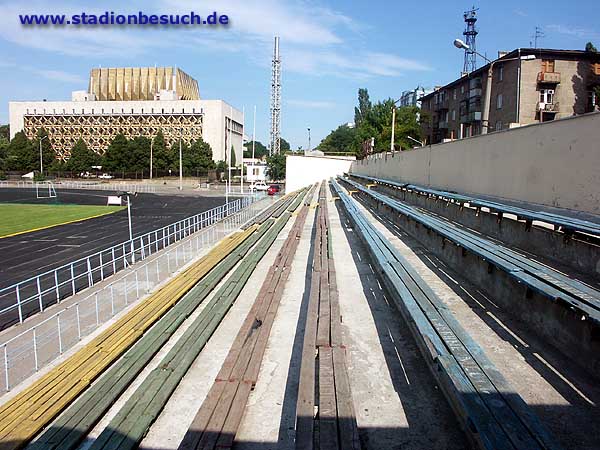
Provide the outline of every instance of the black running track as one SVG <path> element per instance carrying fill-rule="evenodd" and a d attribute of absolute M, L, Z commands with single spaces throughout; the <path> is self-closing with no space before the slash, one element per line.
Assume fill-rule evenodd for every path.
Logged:
<path fill-rule="evenodd" d="M 123 210 L 116 213 L 105 216 L 0 239 L 0 289 L 110 247 L 125 241 L 129 238 L 127 211 Z M 140 194 L 132 198 L 132 220 L 134 237 L 138 236 L 223 204 L 225 200 L 221 197 L 207 197 L 175 195 Z M 116 195 L 109 191 L 73 190 L 59 190 L 57 199 L 35 199 L 35 189 L 26 189 L 0 188 L 0 202 L 23 203 L 106 205 L 108 195 Z M 14 303 L 14 295 L 10 295 L 11 299 L 0 297 L 0 310 Z M 7 323 L 0 317 L 0 328 Z M 25 298 L 32 294 L 23 292 Z"/>

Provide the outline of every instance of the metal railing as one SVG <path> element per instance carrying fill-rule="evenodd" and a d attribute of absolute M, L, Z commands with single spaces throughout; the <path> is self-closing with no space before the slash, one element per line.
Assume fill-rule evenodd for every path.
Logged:
<path fill-rule="evenodd" d="M 130 266 L 137 261 L 143 260 L 159 251 L 180 240 L 227 217 L 236 213 L 252 204 L 257 197 L 247 196 L 139 236 L 103 250 L 24 280 L 0 290 L 0 328 L 16 323 L 22 323 L 25 318 L 43 311 L 46 307 L 58 303 L 66 298 L 103 280 Z"/>
<path fill-rule="evenodd" d="M 77 343 L 128 306 L 152 291 L 156 286 L 169 278 L 172 274 L 200 256 L 200 252 L 209 248 L 260 212 L 259 206 L 253 202 L 246 208 L 189 236 L 144 262 L 140 262 L 119 274 L 106 285 L 80 300 L 70 305 L 42 321 L 31 326 L 17 335 L 0 344 L 0 358 L 2 362 L 0 373 L 0 390 L 8 391 Z"/>

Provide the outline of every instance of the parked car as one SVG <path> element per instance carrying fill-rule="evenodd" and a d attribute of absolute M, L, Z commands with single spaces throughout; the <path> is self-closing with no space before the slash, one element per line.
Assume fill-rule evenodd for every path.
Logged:
<path fill-rule="evenodd" d="M 113 177 L 112 175 L 105 173 L 97 177 L 100 179 L 112 179 Z"/>
<path fill-rule="evenodd" d="M 250 186 L 250 190 L 253 191 L 267 191 L 269 186 L 263 181 L 258 181 L 260 182 L 254 183 Z"/>
<path fill-rule="evenodd" d="M 268 195 L 274 195 L 280 192 L 281 189 L 279 185 L 275 184 L 273 184 L 268 187 L 267 192 Z"/>

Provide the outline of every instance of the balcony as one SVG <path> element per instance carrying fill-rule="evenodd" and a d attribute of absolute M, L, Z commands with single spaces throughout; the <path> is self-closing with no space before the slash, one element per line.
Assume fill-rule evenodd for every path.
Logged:
<path fill-rule="evenodd" d="M 482 112 L 480 111 L 471 111 L 468 116 L 470 122 L 479 121 L 481 121 L 482 117 Z"/>
<path fill-rule="evenodd" d="M 475 89 L 470 89 L 469 94 L 469 98 L 481 97 L 482 93 L 482 89 L 480 88 L 473 88 Z"/>
<path fill-rule="evenodd" d="M 469 123 L 474 122 L 481 121 L 482 116 L 482 112 L 480 111 L 469 111 L 469 112 L 465 114 L 461 114 L 460 119 L 461 123 Z"/>
<path fill-rule="evenodd" d="M 476 79 L 471 79 L 469 82 L 469 88 L 472 89 L 481 89 L 482 87 L 482 82 L 481 78 L 474 78 Z"/>
<path fill-rule="evenodd" d="M 561 75 L 559 72 L 539 72 L 538 75 L 537 79 L 538 83 L 560 84 Z"/>
<path fill-rule="evenodd" d="M 559 111 L 559 104 L 558 102 L 554 103 L 548 103 L 538 102 L 537 105 L 537 110 L 543 112 L 558 113 Z"/>
<path fill-rule="evenodd" d="M 449 108 L 449 100 L 447 99 L 443 99 L 445 100 L 439 101 L 439 102 L 434 104 L 434 110 L 439 111 L 444 110 L 448 110 Z"/>

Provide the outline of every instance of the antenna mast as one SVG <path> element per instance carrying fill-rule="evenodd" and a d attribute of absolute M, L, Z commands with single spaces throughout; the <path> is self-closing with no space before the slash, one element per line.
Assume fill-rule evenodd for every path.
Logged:
<path fill-rule="evenodd" d="M 276 154 L 280 154 L 280 144 L 281 102 L 281 63 L 279 51 L 279 37 L 276 36 L 274 42 L 274 51 L 272 63 L 271 103 L 271 118 L 270 141 L 270 155 Z"/>
<path fill-rule="evenodd" d="M 544 32 L 542 30 L 539 26 L 536 26 L 535 29 L 534 35 L 532 35 L 532 37 L 534 40 L 534 48 L 538 49 L 538 39 L 544 38 L 545 36 Z"/>
<path fill-rule="evenodd" d="M 465 51 L 463 71 L 464 74 L 468 74 L 476 69 L 476 37 L 478 33 L 475 26 L 477 19 L 476 14 L 477 9 L 473 6 L 470 10 L 464 13 L 465 31 L 462 33 L 465 37 L 465 42 L 468 47 Z"/>

